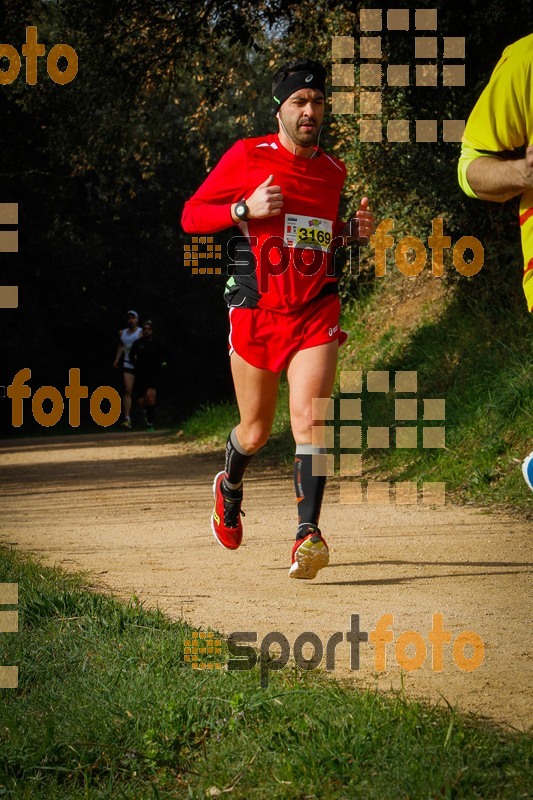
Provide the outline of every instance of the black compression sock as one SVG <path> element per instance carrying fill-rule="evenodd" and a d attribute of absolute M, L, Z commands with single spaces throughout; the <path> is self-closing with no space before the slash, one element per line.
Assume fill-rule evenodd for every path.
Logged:
<path fill-rule="evenodd" d="M 320 537 L 320 532 L 319 528 L 308 523 L 303 523 L 298 526 L 297 532 L 295 537 L 297 541 L 306 538 L 310 534 L 316 534 Z"/>
<path fill-rule="evenodd" d="M 247 452 L 241 446 L 233 429 L 227 438 L 225 457 L 225 475 L 223 484 L 226 489 L 238 490 L 241 486 L 245 470 L 255 454 Z"/>
<path fill-rule="evenodd" d="M 298 509 L 298 522 L 300 527 L 306 523 L 316 526 L 318 525 L 326 480 L 325 476 L 313 475 L 313 456 L 323 452 L 323 449 L 319 449 L 311 445 L 297 445 L 294 467 L 294 480 Z"/>

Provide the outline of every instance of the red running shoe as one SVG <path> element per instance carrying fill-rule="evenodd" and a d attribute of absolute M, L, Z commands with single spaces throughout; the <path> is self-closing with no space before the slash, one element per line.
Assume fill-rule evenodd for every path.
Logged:
<path fill-rule="evenodd" d="M 215 502 L 211 523 L 212 530 L 219 544 L 228 549 L 235 550 L 240 546 L 242 540 L 243 530 L 240 517 L 245 513 L 241 510 L 242 494 L 242 490 L 239 497 L 233 498 L 229 498 L 225 496 L 222 490 L 222 481 L 226 472 L 222 471 L 216 475 L 213 485 L 213 491 Z"/>
<path fill-rule="evenodd" d="M 309 531 L 305 538 L 296 540 L 292 552 L 292 564 L 289 573 L 289 578 L 306 579 L 312 579 L 316 577 L 317 572 L 329 563 L 329 551 L 326 543 L 322 536 L 319 528 L 310 524 L 307 531 Z"/>

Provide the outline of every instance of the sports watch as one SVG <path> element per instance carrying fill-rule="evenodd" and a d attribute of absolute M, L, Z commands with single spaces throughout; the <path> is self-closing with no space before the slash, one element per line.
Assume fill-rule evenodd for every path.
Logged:
<path fill-rule="evenodd" d="M 244 198 L 236 204 L 234 211 L 235 215 L 241 220 L 246 220 L 249 213 L 249 209 L 244 199 Z"/>

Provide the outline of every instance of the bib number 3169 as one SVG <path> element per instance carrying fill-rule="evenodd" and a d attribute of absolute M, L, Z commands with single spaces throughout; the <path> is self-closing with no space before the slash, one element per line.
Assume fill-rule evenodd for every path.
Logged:
<path fill-rule="evenodd" d="M 285 236 L 286 242 L 289 247 L 302 248 L 309 248 L 319 250 L 327 251 L 332 240 L 332 232 L 333 224 L 331 220 L 317 218 L 313 218 L 301 215 L 286 215 L 285 223 Z"/>

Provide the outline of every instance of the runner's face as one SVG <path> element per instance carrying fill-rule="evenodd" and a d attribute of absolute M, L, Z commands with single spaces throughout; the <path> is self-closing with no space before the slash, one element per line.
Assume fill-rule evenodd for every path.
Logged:
<path fill-rule="evenodd" d="M 313 89 L 300 89 L 289 97 L 283 104 L 279 112 L 280 117 L 291 139 L 300 147 L 310 147 L 316 145 L 324 116 L 325 104 L 323 92 Z"/>

